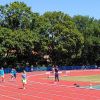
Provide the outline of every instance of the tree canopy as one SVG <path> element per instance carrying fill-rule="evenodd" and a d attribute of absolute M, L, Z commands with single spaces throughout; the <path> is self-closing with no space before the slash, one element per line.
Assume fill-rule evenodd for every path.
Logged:
<path fill-rule="evenodd" d="M 53 64 L 66 65 L 87 64 L 93 64 L 98 63 L 99 65 L 100 59 L 100 20 L 95 19 L 88 16 L 84 16 L 78 15 L 72 17 L 60 11 L 58 13 L 57 11 L 51 12 L 46 12 L 42 15 L 38 14 L 40 13 L 35 13 L 31 11 L 31 7 L 29 7 L 23 2 L 12 2 L 12 3 L 4 5 L 0 5 L 0 59 L 2 63 L 7 62 L 8 64 L 11 63 L 23 62 L 28 62 L 38 64 L 47 64 L 45 65 Z"/>

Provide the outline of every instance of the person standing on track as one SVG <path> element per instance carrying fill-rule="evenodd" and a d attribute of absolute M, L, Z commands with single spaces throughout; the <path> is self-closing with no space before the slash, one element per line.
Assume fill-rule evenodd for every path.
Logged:
<path fill-rule="evenodd" d="M 15 68 L 12 68 L 11 73 L 11 78 L 13 81 L 14 77 L 16 80 L 16 77 L 17 73 Z"/>
<path fill-rule="evenodd" d="M 4 79 L 4 71 L 3 67 L 1 68 L 0 69 L 0 76 L 2 80 L 2 82 L 6 81 Z"/>
<path fill-rule="evenodd" d="M 59 70 L 57 64 L 54 69 L 55 73 L 55 82 L 58 81 L 59 83 Z"/>
<path fill-rule="evenodd" d="M 25 89 L 25 85 L 27 84 L 27 77 L 25 69 L 22 74 L 22 79 L 23 89 Z"/>

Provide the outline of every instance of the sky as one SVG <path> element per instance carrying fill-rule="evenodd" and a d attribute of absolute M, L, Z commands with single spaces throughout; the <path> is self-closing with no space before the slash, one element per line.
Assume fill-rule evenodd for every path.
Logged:
<path fill-rule="evenodd" d="M 100 0 L 0 0 L 0 5 L 3 5 L 8 4 L 15 1 L 21 1 L 27 4 L 27 6 L 30 6 L 33 12 L 37 12 L 41 14 L 45 13 L 47 11 L 61 11 L 71 16 L 77 15 L 81 15 L 86 16 L 93 17 L 97 19 L 100 19 Z"/>

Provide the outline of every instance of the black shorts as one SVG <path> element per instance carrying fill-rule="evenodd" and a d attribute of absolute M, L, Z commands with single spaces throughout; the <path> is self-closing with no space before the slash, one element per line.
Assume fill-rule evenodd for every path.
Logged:
<path fill-rule="evenodd" d="M 55 73 L 55 77 L 59 77 L 59 74 L 57 73 Z"/>
<path fill-rule="evenodd" d="M 14 74 L 15 79 L 16 78 L 16 74 Z"/>

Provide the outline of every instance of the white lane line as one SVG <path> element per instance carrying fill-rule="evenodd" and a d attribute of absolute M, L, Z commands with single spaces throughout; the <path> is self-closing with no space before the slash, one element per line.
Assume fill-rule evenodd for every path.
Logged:
<path fill-rule="evenodd" d="M 17 100 L 22 100 L 14 97 L 1 94 L 0 95 L 1 96 L 12 99 Z M 0 90 L 1 92 L 1 88 Z"/>
<path fill-rule="evenodd" d="M 51 93 L 39 92 L 39 91 L 37 91 L 37 94 L 47 94 L 47 95 L 57 96 L 68 99 L 67 98 L 74 99 L 74 100 L 80 100 L 79 98 L 72 97 L 70 96 L 70 97 L 69 96 L 62 96 L 62 95 L 54 94 L 54 93 L 53 94 L 50 94 Z M 27 95 L 27 96 L 32 96 L 33 97 L 33 95 L 32 94 L 23 94 L 23 93 L 20 93 L 20 95 Z M 52 100 L 47 98 L 40 97 L 41 99 L 48 99 L 48 100 Z M 2 86 L 2 87 L 9 87 L 9 86 Z M 36 93 L 36 91 L 32 91 Z M 5 90 L 2 90 L 2 91 L 5 91 Z M 7 92 L 10 92 L 10 91 L 7 91 Z M 81 99 L 81 100 L 84 100 L 84 99 Z M 35 87 L 34 89 L 36 89 Z M 1 86 L 1 85 L 0 85 Z M 33 87 L 32 87 L 33 88 Z M 48 89 L 47 89 L 48 90 Z"/>
<path fill-rule="evenodd" d="M 49 85 L 49 86 L 52 85 L 57 86 L 57 85 L 53 84 L 43 83 L 34 81 L 30 81 L 30 83 L 42 84 Z M 29 75 L 29 77 L 34 76 L 43 75 L 45 74 L 39 74 L 35 75 Z M 71 86 L 62 85 L 58 85 L 59 86 L 58 87 L 62 86 L 67 88 Z M 28 84 L 31 85 L 33 84 Z M 73 87 L 72 85 L 71 87 Z M 74 91 L 75 91 L 75 90 L 74 89 Z M 75 93 L 74 92 L 74 94 L 75 94 Z M 78 93 L 77 92 L 77 94 L 78 94 Z M 82 93 L 82 95 L 83 95 L 83 94 Z"/>
<path fill-rule="evenodd" d="M 37 91 L 37 94 L 45 94 L 55 96 L 60 96 L 64 98 L 70 98 L 76 100 L 78 100 L 78 98 L 75 98 L 67 96 L 58 95 L 53 93 L 53 94 L 41 92 Z M 19 93 L 22 95 L 32 96 L 33 98 L 33 95 L 31 94 L 27 94 Z M 51 100 L 51 99 L 40 97 L 38 98 L 44 99 Z M 10 92 L 12 91 L 8 91 L 6 92 Z M 32 91 L 35 92 L 36 94 L 36 91 Z M 1 90 L 4 91 L 6 90 Z M 4 85 L 3 87 L 5 87 Z M 17 92 L 16 91 L 16 93 L 17 93 Z M 80 99 L 79 98 L 79 100 L 80 100 Z M 83 99 L 82 98 L 82 100 L 83 100 Z"/>
<path fill-rule="evenodd" d="M 31 83 L 33 83 L 33 84 L 45 84 L 45 85 L 49 85 L 49 86 L 55 86 L 55 87 L 65 87 L 65 88 L 77 88 L 74 86 L 59 85 L 58 84 L 56 85 L 56 84 L 48 84 L 48 83 L 35 82 L 35 81 L 31 81 Z M 97 96 L 89 95 L 88 92 L 87 93 L 88 95 L 80 93 L 80 94 L 79 93 L 72 93 L 72 94 L 78 94 L 83 96 L 90 96 L 90 97 L 92 96 L 92 97 L 94 97 L 94 98 L 99 98 L 100 99 L 100 97 Z M 76 92 L 77 90 L 71 90 L 71 91 Z M 59 91 L 57 90 L 57 92 L 62 92 L 62 91 Z M 49 90 L 49 91 L 52 91 L 52 90 Z M 47 90 L 48 90 L 48 89 Z M 86 92 L 85 92 L 86 93 Z"/>
<path fill-rule="evenodd" d="M 90 96 L 91 97 L 90 95 L 86 95 L 86 94 L 79 94 L 79 95 L 81 95 L 81 96 L 86 96 L 87 97 L 87 96 Z M 55 91 L 50 90 L 47 88 L 45 90 L 47 90 L 53 92 Z M 61 97 L 64 97 L 61 95 L 54 94 L 54 95 L 61 96 Z M 100 98 L 96 96 L 91 96 L 95 98 Z M 43 91 L 42 94 L 48 94 L 43 92 Z M 35 89 L 37 89 L 35 87 L 31 87 Z M 76 90 L 73 91 L 73 90 L 70 91 L 76 92 Z M 62 91 L 56 91 L 56 92 L 62 92 Z M 72 93 L 72 94 L 78 94 L 78 93 Z M 41 92 L 38 92 L 38 93 L 41 93 Z M 18 87 L 18 85 L 16 85 Z M 73 98 L 72 96 L 71 98 Z M 15 86 L 14 84 L 13 85 Z M 67 96 L 68 99 L 68 96 Z M 78 100 L 79 98 L 77 99 Z M 50 85 L 49 85 L 50 86 Z M 9 87 L 9 86 L 8 86 Z M 63 92 L 64 92 L 64 91 Z M 51 94 L 52 95 L 52 94 Z M 66 97 L 66 96 L 65 96 Z"/>
<path fill-rule="evenodd" d="M 22 95 L 29 96 L 37 98 L 43 99 L 52 100 L 44 97 L 41 97 L 30 94 L 23 93 L 19 93 L 14 91 L 4 90 L 5 89 L 0 89 L 0 91 L 9 92 L 10 93 L 14 93 L 18 95 Z M 0 85 L 0 87 L 10 87 L 8 86 Z M 9 96 L 9 98 L 15 98 L 10 96 Z M 19 100 L 21 99 L 16 99 Z M 0 95 L 1 95 L 1 94 L 0 93 Z"/>
<path fill-rule="evenodd" d="M 75 88 L 75 86 L 71 86 L 61 85 L 56 84 L 58 85 L 54 84 L 44 83 L 34 81 L 30 81 L 30 83 L 39 84 L 45 85 L 46 87 L 46 85 L 50 86 L 61 87 L 71 88 Z M 91 97 L 91 95 L 81 94 L 78 95 L 86 96 L 90 96 Z M 99 97 L 95 96 L 93 96 L 92 97 L 96 98 L 100 98 Z M 72 90 L 70 91 L 76 92 L 76 90 Z M 53 91 L 46 88 L 45 91 L 46 89 L 50 91 Z M 29 85 L 34 85 L 32 84 L 26 84 Z M 79 94 L 77 93 L 72 93 L 75 94 Z M 17 86 L 19 86 L 18 84 Z M 39 73 L 39 75 L 40 75 L 40 74 Z M 31 74 L 31 76 L 32 76 L 32 75 Z M 15 84 L 14 85 L 15 87 Z M 33 87 L 32 86 L 32 88 L 33 88 Z M 60 90 L 60 92 L 61 92 L 61 91 Z M 87 91 L 87 93 L 88 93 L 88 92 Z"/>

